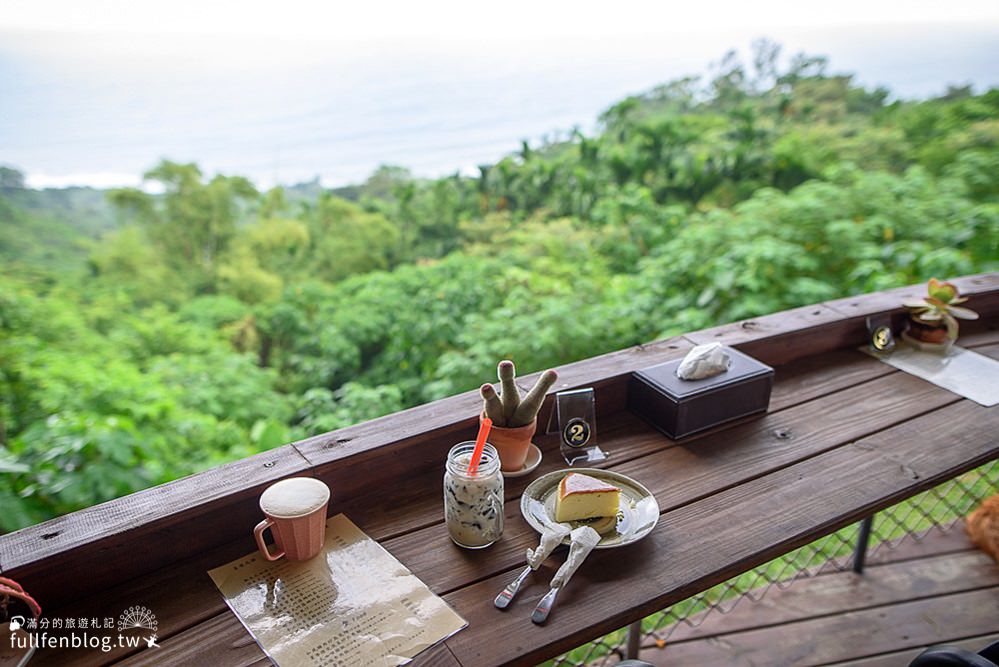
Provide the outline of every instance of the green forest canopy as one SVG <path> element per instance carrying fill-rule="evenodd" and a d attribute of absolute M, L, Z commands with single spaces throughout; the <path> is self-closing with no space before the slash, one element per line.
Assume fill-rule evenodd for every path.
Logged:
<path fill-rule="evenodd" d="M 888 90 L 859 87 L 849 75 L 829 75 L 824 59 L 799 56 L 779 70 L 777 46 L 760 43 L 748 68 L 729 53 L 710 80 L 684 78 L 621 101 L 602 114 L 598 132 L 529 145 L 472 175 L 420 180 L 399 167 L 382 167 L 363 184 L 330 192 L 313 184 L 261 193 L 244 177 L 203 174 L 196 165 L 163 161 L 144 175 L 163 191 L 29 190 L 13 168 L 0 172 L 0 498 L 0 531 L 14 529 L 301 438 L 473 388 L 492 377 L 497 359 L 513 358 L 524 373 L 681 332 L 819 301 L 923 280 L 999 268 L 999 92 L 953 88 L 935 100 L 890 102 Z"/>

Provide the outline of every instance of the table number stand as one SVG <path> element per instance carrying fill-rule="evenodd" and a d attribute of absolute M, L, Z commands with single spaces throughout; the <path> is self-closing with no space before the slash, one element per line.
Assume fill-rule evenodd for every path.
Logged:
<path fill-rule="evenodd" d="M 889 355 L 895 348 L 896 344 L 891 325 L 891 318 L 887 315 L 880 315 L 866 317 L 866 323 L 868 331 L 868 344 L 871 351 L 879 355 Z"/>
<path fill-rule="evenodd" d="M 549 418 L 546 433 L 559 433 L 561 454 L 570 466 L 592 464 L 606 460 L 608 456 L 597 444 L 596 430 L 595 397 L 593 388 L 556 392 L 554 405 Z"/>

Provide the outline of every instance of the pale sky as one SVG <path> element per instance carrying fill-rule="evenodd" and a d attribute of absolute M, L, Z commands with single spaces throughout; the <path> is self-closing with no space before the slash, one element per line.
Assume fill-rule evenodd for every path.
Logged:
<path fill-rule="evenodd" d="M 614 2 L 521 0 L 483 2 L 432 0 L 396 2 L 313 2 L 302 0 L 242 0 L 238 3 L 203 0 L 5 0 L 0 6 L 0 29 L 130 33 L 264 35 L 293 37 L 312 36 L 357 40 L 410 37 L 530 38 L 554 35 L 596 36 L 738 29 L 915 23 L 999 22 L 999 3 L 994 0 L 842 0 L 822 3 L 797 0 L 761 0 L 730 2 L 683 2 L 618 0 Z"/>
<path fill-rule="evenodd" d="M 737 2 L 601 0 L 412 1 L 274 0 L 0 0 L 0 162 L 22 168 L 33 186 L 134 184 L 160 157 L 197 162 L 207 170 L 249 175 L 259 183 L 296 182 L 317 176 L 330 185 L 358 182 L 382 163 L 400 164 L 426 176 L 468 172 L 517 148 L 522 138 L 536 143 L 549 133 L 593 127 L 598 114 L 615 101 L 679 76 L 703 74 L 731 48 L 747 57 L 752 40 L 768 38 L 784 45 L 784 58 L 798 52 L 829 56 L 831 71 L 854 73 L 863 85 L 885 85 L 904 98 L 943 93 L 947 84 L 972 84 L 980 91 L 999 82 L 999 0 L 840 0 L 833 2 L 742 0 Z"/>

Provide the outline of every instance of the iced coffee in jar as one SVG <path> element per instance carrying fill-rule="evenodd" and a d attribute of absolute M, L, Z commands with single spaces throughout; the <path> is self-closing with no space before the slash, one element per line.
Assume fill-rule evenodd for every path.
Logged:
<path fill-rule="evenodd" d="M 469 469 L 475 442 L 468 441 L 455 445 L 448 453 L 444 478 L 444 508 L 446 524 L 451 538 L 458 546 L 471 549 L 487 548 L 501 537 L 503 527 L 504 486 L 498 453 L 492 445 L 486 443 L 476 470 L 471 474 Z"/>

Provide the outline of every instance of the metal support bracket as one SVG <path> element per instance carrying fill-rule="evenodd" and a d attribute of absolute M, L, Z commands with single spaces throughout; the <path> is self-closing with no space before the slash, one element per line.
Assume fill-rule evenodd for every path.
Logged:
<path fill-rule="evenodd" d="M 853 571 L 858 574 L 862 574 L 864 569 L 873 520 L 873 515 L 862 520 L 859 525 L 859 532 L 854 552 L 853 563 Z"/>
<path fill-rule="evenodd" d="M 642 630 L 642 621 L 638 620 L 628 626 L 626 651 L 625 652 L 625 659 L 637 659 L 638 657 L 641 642 Z"/>

